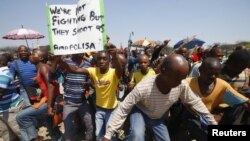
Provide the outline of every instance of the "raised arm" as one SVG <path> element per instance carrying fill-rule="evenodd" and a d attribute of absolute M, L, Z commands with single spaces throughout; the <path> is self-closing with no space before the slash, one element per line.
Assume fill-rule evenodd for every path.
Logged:
<path fill-rule="evenodd" d="M 70 65 L 63 61 L 60 56 L 57 56 L 52 63 L 53 65 L 53 62 L 56 64 L 60 64 L 58 65 L 67 71 L 67 72 L 72 73 L 77 73 L 82 74 L 89 75 L 89 73 L 87 69 L 79 68 L 80 67 Z"/>
<path fill-rule="evenodd" d="M 136 84 L 135 83 L 134 74 L 133 72 L 131 80 L 128 84 L 128 90 L 130 91 L 134 88 Z"/>
<path fill-rule="evenodd" d="M 51 61 L 50 59 L 51 64 L 49 66 L 49 70 L 51 73 L 55 73 L 58 65 L 58 63 L 60 60 L 61 56 L 57 56 L 50 54 Z"/>
<path fill-rule="evenodd" d="M 126 59 L 123 54 L 119 53 L 119 50 L 115 47 L 116 46 L 110 43 L 106 44 L 105 46 L 108 50 L 108 51 L 112 57 L 112 64 L 116 71 L 116 73 L 119 79 L 122 76 L 123 70 L 126 63 Z"/>

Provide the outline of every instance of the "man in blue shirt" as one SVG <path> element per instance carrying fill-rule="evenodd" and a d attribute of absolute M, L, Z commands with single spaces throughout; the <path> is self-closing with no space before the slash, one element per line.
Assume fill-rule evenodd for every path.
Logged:
<path fill-rule="evenodd" d="M 30 53 L 28 48 L 26 46 L 22 45 L 20 45 L 18 49 L 19 59 L 15 61 L 13 61 L 10 65 L 10 72 L 14 75 L 12 76 L 17 76 L 19 80 L 20 84 L 20 93 L 24 99 L 25 102 L 28 107 L 30 104 L 29 98 L 25 89 L 25 87 L 34 85 L 35 83 L 34 79 L 36 75 L 37 71 L 37 70 L 34 64 L 33 64 L 29 61 L 29 57 Z"/>

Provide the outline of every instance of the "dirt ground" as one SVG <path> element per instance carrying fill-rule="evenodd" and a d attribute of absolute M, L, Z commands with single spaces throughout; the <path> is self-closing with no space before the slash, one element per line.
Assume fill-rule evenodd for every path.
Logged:
<path fill-rule="evenodd" d="M 38 134 L 43 137 L 43 140 L 46 141 L 50 141 L 51 139 L 51 137 L 49 135 L 46 127 L 43 126 L 39 128 L 39 130 Z M 64 132 L 64 127 L 62 122 L 60 125 L 59 123 L 60 129 L 60 130 L 63 134 Z"/>

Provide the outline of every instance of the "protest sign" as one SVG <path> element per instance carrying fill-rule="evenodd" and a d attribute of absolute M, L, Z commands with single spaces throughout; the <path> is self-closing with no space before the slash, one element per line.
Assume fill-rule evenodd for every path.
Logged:
<path fill-rule="evenodd" d="M 103 48 L 106 42 L 106 32 L 104 14 L 104 9 L 103 0 L 80 0 L 77 5 L 51 5 L 47 6 L 48 29 L 49 35 L 50 46 L 51 52 L 57 55 L 61 55 L 81 53 L 86 52 L 103 50 Z"/>

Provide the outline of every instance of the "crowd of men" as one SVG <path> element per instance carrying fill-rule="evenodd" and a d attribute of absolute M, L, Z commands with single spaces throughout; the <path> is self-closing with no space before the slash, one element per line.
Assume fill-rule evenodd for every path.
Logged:
<path fill-rule="evenodd" d="M 207 126 L 221 124 L 249 124 L 250 118 L 249 111 L 250 105 L 249 96 L 250 56 L 249 51 L 242 47 L 236 47 L 226 60 L 222 59 L 224 55 L 223 49 L 218 45 L 205 49 L 201 47 L 193 49 L 192 53 L 184 46 L 170 52 L 163 52 L 168 43 L 167 41 L 154 48 L 152 52 L 148 52 L 148 48 L 139 53 L 135 50 L 130 51 L 117 48 L 112 43 L 106 43 L 104 51 L 74 54 L 65 56 L 56 56 L 50 53 L 48 49 L 38 48 L 31 50 L 22 44 L 17 50 L 18 54 L 15 58 L 7 53 L 0 54 L 0 139 L 8 141 L 16 140 L 29 141 L 40 141 L 44 138 L 38 134 L 39 126 L 44 125 L 48 130 L 51 140 L 60 141 L 76 141 L 80 140 L 93 141 L 125 140 L 132 141 L 142 141 L 146 140 L 165 141 L 190 140 L 207 141 Z M 61 114 L 58 114 L 58 106 L 56 101 L 59 96 L 63 96 Z M 56 117 L 61 115 L 65 131 L 60 131 Z M 39 94 L 34 96 L 34 92 Z"/>

